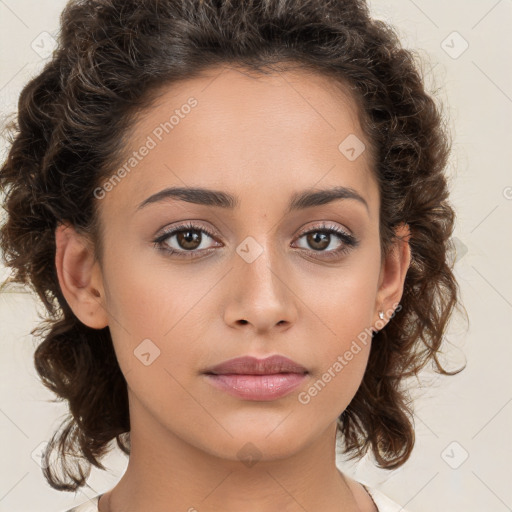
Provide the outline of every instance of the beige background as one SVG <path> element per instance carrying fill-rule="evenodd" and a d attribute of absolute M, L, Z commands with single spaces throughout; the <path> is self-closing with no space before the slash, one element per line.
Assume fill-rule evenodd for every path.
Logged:
<path fill-rule="evenodd" d="M 416 49 L 424 62 L 425 77 L 430 88 L 439 87 L 439 97 L 444 103 L 455 142 L 450 166 L 452 201 L 457 211 L 456 244 L 459 248 L 456 272 L 470 320 L 469 327 L 454 318 L 447 337 L 451 347 L 449 368 L 467 360 L 467 369 L 459 376 L 442 378 L 428 372 L 423 373 L 415 411 L 417 443 L 409 462 L 394 472 L 378 470 L 366 459 L 355 465 L 339 459 L 340 466 L 352 475 L 377 487 L 412 512 L 449 511 L 512 511 L 511 465 L 512 381 L 510 366 L 512 359 L 512 267 L 510 263 L 512 215 L 512 151 L 510 121 L 512 114 L 512 0 L 415 0 L 376 0 L 370 4 L 375 16 L 394 23 L 406 47 Z M 2 442 L 0 469 L 0 512 L 55 512 L 66 509 L 112 487 L 124 471 L 127 459 L 116 451 L 105 460 L 111 474 L 93 469 L 88 488 L 74 494 L 55 491 L 47 484 L 36 461 L 38 448 L 47 440 L 67 412 L 63 404 L 50 403 L 53 397 L 39 382 L 32 364 L 34 344 L 29 331 L 37 325 L 40 306 L 30 294 L 15 289 L 0 295 L 1 356 L 0 425 Z M 63 0 L 0 0 L 0 103 L 2 115 L 15 109 L 18 95 L 23 85 L 43 67 L 50 38 L 44 32 L 56 35 Z M 0 278 L 9 274 L 0 268 Z"/>

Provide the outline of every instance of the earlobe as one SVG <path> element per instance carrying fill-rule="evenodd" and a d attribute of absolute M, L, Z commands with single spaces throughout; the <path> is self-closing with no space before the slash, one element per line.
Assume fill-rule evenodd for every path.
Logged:
<path fill-rule="evenodd" d="M 68 304 L 80 321 L 91 328 L 101 329 L 108 325 L 108 318 L 104 304 L 104 295 L 101 274 L 98 267 L 98 263 L 94 258 L 93 249 L 86 239 L 78 233 L 70 223 L 58 224 L 55 233 L 56 251 L 55 262 L 60 287 Z"/>
<path fill-rule="evenodd" d="M 387 322 L 402 298 L 406 275 L 411 261 L 411 253 L 409 244 L 410 234 L 409 226 L 406 224 L 402 224 L 395 230 L 397 238 L 392 249 L 386 257 L 381 270 L 381 274 L 379 280 L 379 286 L 375 308 L 375 316 L 379 310 L 384 312 L 384 321 Z"/>

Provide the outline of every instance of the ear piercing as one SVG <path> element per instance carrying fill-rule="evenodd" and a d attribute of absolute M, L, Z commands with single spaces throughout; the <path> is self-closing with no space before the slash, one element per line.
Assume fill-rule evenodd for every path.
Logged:
<path fill-rule="evenodd" d="M 381 320 L 384 319 L 384 314 L 381 310 L 379 313 L 379 317 Z"/>

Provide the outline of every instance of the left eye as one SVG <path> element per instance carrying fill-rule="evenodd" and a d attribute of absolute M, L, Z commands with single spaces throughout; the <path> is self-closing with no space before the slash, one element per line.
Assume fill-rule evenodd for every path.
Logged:
<path fill-rule="evenodd" d="M 340 258 L 358 245 L 359 241 L 352 235 L 346 232 L 337 226 L 323 223 L 323 224 L 301 234 L 298 238 L 306 237 L 306 243 L 313 249 L 305 248 L 305 250 L 316 257 L 327 259 Z M 338 247 L 332 250 L 324 250 L 331 245 L 333 234 L 338 242 Z"/>
<path fill-rule="evenodd" d="M 325 252 L 336 252 L 337 249 L 335 248 L 331 251 L 323 251 L 326 249 L 332 244 L 333 240 L 332 235 L 335 235 L 335 240 L 339 246 L 344 243 L 340 240 L 342 236 L 338 232 L 331 230 L 325 230 L 315 229 L 304 234 L 299 237 L 299 239 L 306 237 L 306 242 L 310 247 L 303 247 L 309 251 L 312 246 L 314 251 Z"/>

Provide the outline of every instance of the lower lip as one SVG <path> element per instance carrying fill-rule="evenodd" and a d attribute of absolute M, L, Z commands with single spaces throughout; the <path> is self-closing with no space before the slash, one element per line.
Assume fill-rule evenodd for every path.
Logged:
<path fill-rule="evenodd" d="M 283 397 L 290 393 L 304 382 L 307 374 L 291 373 L 283 373 L 279 374 L 258 375 L 224 374 L 220 375 L 212 374 L 205 374 L 212 385 L 232 395 L 246 400 L 269 401 Z"/>

